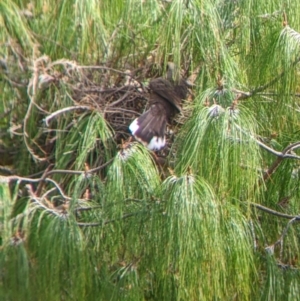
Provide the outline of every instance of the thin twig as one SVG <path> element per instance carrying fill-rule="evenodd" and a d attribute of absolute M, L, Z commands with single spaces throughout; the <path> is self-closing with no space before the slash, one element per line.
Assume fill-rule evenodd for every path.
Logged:
<path fill-rule="evenodd" d="M 268 146 L 262 142 L 246 131 L 242 129 L 239 125 L 235 124 L 235 127 L 241 131 L 243 133 L 247 135 L 252 139 L 261 147 L 272 154 L 280 158 L 284 159 L 288 158 L 291 159 L 295 159 L 300 160 L 300 156 L 294 155 L 287 153 L 289 152 L 300 147 L 300 141 L 293 143 L 289 145 L 281 152 L 279 152 L 272 148 Z"/>
<path fill-rule="evenodd" d="M 44 117 L 44 122 L 47 127 L 49 126 L 49 121 L 55 117 L 57 117 L 59 115 L 70 111 L 82 109 L 80 110 L 93 110 L 93 108 L 89 106 L 79 106 L 79 105 L 77 106 L 66 107 L 64 108 L 59 110 L 52 113 L 48 116 L 45 119 Z"/>
<path fill-rule="evenodd" d="M 278 245 L 280 245 L 280 259 L 282 259 L 283 253 L 283 248 L 284 238 L 286 235 L 289 228 L 293 223 L 298 222 L 299 222 L 300 218 L 300 216 L 299 216 L 292 218 L 288 223 L 286 227 L 284 229 L 281 235 L 277 241 L 271 245 L 267 246 L 265 249 L 268 253 L 273 254 L 274 252 L 274 248 Z"/>
<path fill-rule="evenodd" d="M 39 196 L 41 192 L 45 182 L 44 180 L 47 176 L 47 174 L 52 167 L 54 165 L 50 164 L 44 171 L 43 176 L 42 174 L 41 181 L 39 183 L 35 193 L 38 197 Z"/>
<path fill-rule="evenodd" d="M 293 143 L 288 146 L 281 152 L 276 151 L 259 140 L 236 124 L 235 123 L 235 127 L 245 134 L 250 136 L 249 137 L 252 139 L 261 147 L 277 157 L 277 158 L 274 162 L 265 173 L 264 172 L 263 179 L 264 181 L 270 178 L 271 176 L 276 170 L 282 161 L 287 158 L 292 159 L 300 160 L 300 156 L 290 154 L 290 152 L 300 147 L 300 141 Z"/>
<path fill-rule="evenodd" d="M 78 211 L 82 212 L 80 211 L 88 211 L 100 209 L 103 209 L 103 206 L 95 206 L 91 207 L 79 207 L 74 209 L 74 211 L 78 212 Z"/>
<path fill-rule="evenodd" d="M 111 107 L 116 105 L 120 103 L 127 98 L 131 91 L 130 88 L 122 97 L 110 104 L 109 105 L 108 107 Z"/>
<path fill-rule="evenodd" d="M 29 141 L 29 136 L 27 130 L 27 126 L 31 113 L 33 106 L 35 106 L 40 110 L 45 113 L 46 113 L 46 111 L 36 104 L 36 97 L 38 88 L 39 72 L 39 67 L 42 61 L 43 62 L 48 61 L 49 58 L 47 56 L 43 56 L 38 58 L 33 61 L 33 73 L 29 83 L 27 87 L 27 94 L 29 98 L 29 103 L 23 122 L 23 138 L 26 146 L 33 159 L 37 161 L 42 162 L 46 161 L 47 159 L 46 157 L 42 158 L 39 155 L 38 156 L 30 145 Z M 32 142 L 43 152 L 42 148 L 34 141 L 32 139 L 31 143 Z M 37 45 L 33 50 L 33 56 L 35 59 L 35 55 L 37 51 Z"/>
<path fill-rule="evenodd" d="M 266 150 L 274 155 L 283 159 L 287 158 L 300 160 L 300 156 L 294 155 L 287 153 L 289 152 L 296 149 L 300 147 L 300 141 L 295 143 L 291 144 L 285 148 L 282 152 L 279 152 L 273 149 L 262 142 L 236 124 L 235 123 L 235 127 L 245 134 L 250 136 L 250 138 L 254 140 L 257 144 Z"/>
<path fill-rule="evenodd" d="M 60 215 L 57 211 L 53 210 L 41 203 L 40 198 L 38 198 L 34 192 L 33 193 L 32 186 L 29 184 L 27 184 L 26 187 L 28 192 L 31 199 L 32 200 L 39 205 L 39 207 L 43 208 L 43 209 L 52 214 L 57 216 L 61 216 Z"/>
<path fill-rule="evenodd" d="M 66 195 L 65 194 L 59 184 L 54 180 L 49 178 L 45 178 L 44 181 L 52 183 L 57 189 L 60 193 L 63 198 L 67 200 L 72 200 L 72 198 Z"/>
<path fill-rule="evenodd" d="M 78 69 L 91 69 L 98 70 L 96 69 L 111 71 L 121 74 L 131 76 L 129 77 L 133 77 L 127 72 L 121 71 L 116 69 L 104 66 L 88 66 L 80 65 L 82 66 L 77 66 Z"/>
<path fill-rule="evenodd" d="M 102 169 L 109 165 L 114 159 L 115 158 L 112 158 L 101 166 L 91 169 L 87 171 L 82 171 L 60 170 L 54 170 L 48 171 L 43 173 L 42 177 L 36 179 L 25 177 L 21 177 L 16 175 L 8 176 L 0 176 L 0 183 L 2 182 L 8 183 L 13 180 L 17 180 L 19 182 L 40 183 L 39 184 L 43 182 L 49 182 L 53 184 L 59 192 L 63 198 L 67 200 L 71 200 L 72 198 L 66 195 L 58 183 L 52 179 L 48 178 L 49 175 L 57 173 L 72 174 L 80 174 L 78 175 L 90 174 Z M 54 191 L 51 188 L 46 194 L 50 193 L 50 191 Z M 40 189 L 37 189 L 38 193 L 40 193 Z"/>
<path fill-rule="evenodd" d="M 52 188 L 45 192 L 41 197 L 41 199 L 43 199 L 47 197 L 47 195 L 48 195 L 57 189 L 55 188 L 57 187 L 52 187 Z"/>
<path fill-rule="evenodd" d="M 113 158 L 108 161 L 100 166 L 97 167 L 89 170 L 87 171 L 64 170 L 51 170 L 45 173 L 42 177 L 34 179 L 34 178 L 25 177 L 21 177 L 16 175 L 8 176 L 0 176 L 0 182 L 8 182 L 11 180 L 16 180 L 26 182 L 30 182 L 34 183 L 39 182 L 46 179 L 49 175 L 57 173 L 68 174 L 76 174 L 80 175 L 85 174 L 90 174 L 102 169 L 109 165 L 114 159 L 115 158 Z"/>
<path fill-rule="evenodd" d="M 285 75 L 285 71 L 283 71 L 277 76 L 273 79 L 264 85 L 261 86 L 249 92 L 246 92 L 235 89 L 232 89 L 232 91 L 238 94 L 237 100 L 241 100 L 249 98 L 265 90 L 269 87 L 273 85 L 277 82 Z M 293 67 L 297 65 L 300 61 L 300 57 L 299 56 L 291 65 L 291 67 Z"/>
<path fill-rule="evenodd" d="M 115 158 L 113 158 L 108 161 L 100 166 L 97 167 L 86 171 L 82 171 L 68 170 L 52 170 L 50 171 L 45 175 L 49 176 L 49 175 L 57 173 L 62 174 L 79 174 L 77 175 L 89 174 L 93 173 L 102 169 L 109 165 L 114 159 Z"/>

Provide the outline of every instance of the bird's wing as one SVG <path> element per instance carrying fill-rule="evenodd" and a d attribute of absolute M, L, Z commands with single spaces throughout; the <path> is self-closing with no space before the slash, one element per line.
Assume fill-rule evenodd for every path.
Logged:
<path fill-rule="evenodd" d="M 157 78 L 150 81 L 149 86 L 153 93 L 157 94 L 162 97 L 170 103 L 177 108 L 178 111 L 181 111 L 181 103 L 182 99 L 178 93 L 176 91 L 175 87 L 169 80 L 162 78 Z M 149 100 L 153 102 L 154 98 Z"/>
<path fill-rule="evenodd" d="M 142 115 L 136 119 L 130 124 L 129 128 L 132 134 L 137 140 L 141 142 L 151 150 L 158 150 L 164 147 L 166 142 L 165 137 L 165 130 L 167 121 L 167 117 L 165 108 L 161 103 L 156 103 L 151 105 L 150 109 Z"/>

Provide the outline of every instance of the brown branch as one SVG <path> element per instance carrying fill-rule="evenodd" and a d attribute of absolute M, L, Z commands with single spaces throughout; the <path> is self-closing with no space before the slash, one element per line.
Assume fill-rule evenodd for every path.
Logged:
<path fill-rule="evenodd" d="M 45 170 L 41 178 L 41 181 L 39 183 L 35 193 L 39 196 L 41 192 L 45 182 L 45 178 L 47 177 L 47 174 L 53 165 L 51 163 Z"/>
<path fill-rule="evenodd" d="M 279 166 L 283 160 L 285 158 L 279 157 L 278 157 L 268 169 L 265 173 L 264 171 L 263 178 L 263 182 L 268 180 L 271 176 L 276 170 Z"/>
<path fill-rule="evenodd" d="M 261 86 L 249 92 L 246 92 L 235 89 L 232 89 L 232 91 L 238 94 L 237 100 L 239 100 L 246 99 L 255 95 L 265 90 L 277 82 L 284 76 L 286 72 L 284 71 L 264 85 Z M 300 61 L 300 57 L 293 62 L 292 62 L 290 67 L 293 67 L 297 65 Z"/>
<path fill-rule="evenodd" d="M 85 174 L 91 174 L 104 168 L 110 164 L 114 159 L 115 158 L 113 158 L 108 161 L 100 166 L 97 167 L 86 171 L 82 171 L 68 170 L 52 170 L 47 173 L 47 177 L 48 176 L 52 174 L 58 173 L 63 174 L 76 174 L 80 175 Z"/>
<path fill-rule="evenodd" d="M 291 215 L 290 215 L 276 211 L 274 210 L 259 204 L 250 202 L 250 205 L 257 208 L 258 209 L 272 215 L 287 219 L 291 219 L 290 220 L 294 219 L 298 221 L 300 221 L 300 215 L 295 215 L 297 216 Z"/>
<path fill-rule="evenodd" d="M 120 103 L 126 99 L 130 94 L 131 90 L 129 89 L 122 97 L 115 101 L 108 105 L 110 106 L 107 107 L 111 107 L 116 105 Z"/>
<path fill-rule="evenodd" d="M 300 147 L 300 141 L 293 143 L 288 146 L 281 152 L 275 150 L 265 144 L 253 136 L 245 130 L 244 130 L 239 126 L 236 124 L 235 123 L 235 127 L 245 134 L 250 136 L 258 145 L 274 155 L 280 158 L 284 158 L 283 159 L 287 158 L 300 160 L 300 156 L 294 155 L 288 153 Z"/>
<path fill-rule="evenodd" d="M 286 147 L 281 153 L 277 152 L 276 153 L 276 154 L 278 157 L 264 174 L 263 176 L 263 180 L 265 181 L 269 179 L 273 173 L 274 173 L 281 163 L 285 158 L 289 158 L 298 159 L 299 161 L 300 157 L 299 156 L 287 154 L 290 152 L 300 147 L 300 142 L 296 142 Z M 273 154 L 275 153 L 273 152 L 272 152 Z"/>
<path fill-rule="evenodd" d="M 24 117 L 23 124 L 23 138 L 27 149 L 35 161 L 43 162 L 47 160 L 46 156 L 43 158 L 36 154 L 32 147 L 30 145 L 29 140 L 29 136 L 27 130 L 27 124 L 28 124 L 32 109 L 34 105 L 39 108 L 40 108 L 36 103 L 36 98 L 38 86 L 39 71 L 39 67 L 40 63 L 46 60 L 48 58 L 45 56 L 41 56 L 43 57 L 38 58 L 33 61 L 33 74 L 31 79 L 27 87 L 27 94 L 30 100 L 27 111 Z M 35 145 L 37 145 L 39 149 L 43 152 L 41 148 L 36 142 L 32 141 Z M 35 54 L 37 50 L 37 47 L 33 52 L 35 56 Z"/>
<path fill-rule="evenodd" d="M 300 141 L 293 143 L 289 145 L 281 152 L 275 150 L 265 144 L 253 136 L 236 124 L 235 123 L 235 127 L 245 134 L 250 136 L 258 145 L 272 154 L 278 157 L 267 171 L 264 173 L 263 178 L 264 181 L 270 178 L 271 176 L 276 170 L 282 161 L 287 158 L 292 159 L 300 160 L 300 156 L 295 155 L 289 153 L 300 147 Z"/>
<path fill-rule="evenodd" d="M 115 158 L 112 158 L 101 166 L 86 171 L 82 171 L 60 170 L 54 170 L 48 171 L 43 173 L 42 177 L 34 179 L 35 178 L 21 177 L 16 175 L 8 176 L 0 176 L 0 183 L 2 182 L 6 182 L 8 183 L 13 180 L 20 182 L 39 183 L 39 187 L 40 187 L 40 183 L 45 182 L 49 182 L 53 184 L 60 193 L 63 198 L 67 200 L 73 199 L 66 195 L 65 194 L 60 186 L 57 182 L 52 179 L 48 178 L 48 176 L 55 173 L 74 174 L 80 174 L 78 175 L 86 174 L 90 174 L 102 169 L 109 165 L 114 159 Z M 38 189 L 39 193 L 40 189 Z"/>
<path fill-rule="evenodd" d="M 287 158 L 300 160 L 300 156 L 299 156 L 287 153 L 299 147 L 300 147 L 300 142 L 297 142 L 290 145 L 285 149 L 281 152 L 279 152 L 271 148 L 263 143 L 257 139 L 253 137 L 252 137 L 257 143 L 260 146 L 269 152 L 276 156 L 280 158 L 285 159 Z"/>
<path fill-rule="evenodd" d="M 300 221 L 300 216 L 296 216 L 289 221 L 287 225 L 284 229 L 281 235 L 277 241 L 271 245 L 267 246 L 265 249 L 268 253 L 273 254 L 274 252 L 274 248 L 278 245 L 280 245 L 280 259 L 282 259 L 283 253 L 283 246 L 284 238 L 286 235 L 289 228 L 293 223 L 298 222 Z"/>

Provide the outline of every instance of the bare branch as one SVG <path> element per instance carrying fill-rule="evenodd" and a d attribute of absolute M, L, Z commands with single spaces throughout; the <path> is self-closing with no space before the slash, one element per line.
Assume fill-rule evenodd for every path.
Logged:
<path fill-rule="evenodd" d="M 300 221 L 300 215 L 295 215 L 297 216 L 285 214 L 274 210 L 259 204 L 250 202 L 250 205 L 257 208 L 258 209 L 267 213 L 273 215 L 283 218 L 292 220 L 293 219 L 297 220 L 295 221 Z"/>
<path fill-rule="evenodd" d="M 86 171 L 67 170 L 52 170 L 46 173 L 46 176 L 50 176 L 49 175 L 58 173 L 59 174 L 75 174 L 80 175 L 87 174 L 91 174 L 104 168 L 110 164 L 114 159 L 115 158 L 113 158 L 108 161 L 100 166 L 97 167 Z"/>
<path fill-rule="evenodd" d="M 58 183 L 52 179 L 48 178 L 43 179 L 47 182 L 49 182 L 53 184 L 57 189 L 60 193 L 63 198 L 67 200 L 72 200 L 72 198 L 64 194 L 63 190 L 62 189 Z"/>
<path fill-rule="evenodd" d="M 26 187 L 29 194 L 31 200 L 38 204 L 38 206 L 45 210 L 46 211 L 52 214 L 58 216 L 62 216 L 55 210 L 53 210 L 46 206 L 41 202 L 41 198 L 38 198 L 34 192 L 33 193 L 32 186 L 29 184 L 27 184 Z"/>
<path fill-rule="evenodd" d="M 278 245 L 280 245 L 280 259 L 282 259 L 283 253 L 283 248 L 284 238 L 286 235 L 289 228 L 293 223 L 298 222 L 300 221 L 300 216 L 296 216 L 289 221 L 287 225 L 284 229 L 281 235 L 277 241 L 271 245 L 267 246 L 265 249 L 268 253 L 273 254 L 274 252 L 274 248 Z"/>
<path fill-rule="evenodd" d="M 293 143 L 288 146 L 281 152 L 275 150 L 268 146 L 252 135 L 246 131 L 236 124 L 235 123 L 235 127 L 255 141 L 258 145 L 272 154 L 278 157 L 271 166 L 264 174 L 263 176 L 263 180 L 266 180 L 270 178 L 270 177 L 275 171 L 283 160 L 289 158 L 289 159 L 293 159 L 300 160 L 300 156 L 295 155 L 290 153 L 291 152 L 298 148 L 300 148 L 300 141 Z"/>
<path fill-rule="evenodd" d="M 49 121 L 55 117 L 59 115 L 70 111 L 77 110 L 93 110 L 93 108 L 89 106 L 78 106 L 80 105 L 76 106 L 66 107 L 50 114 L 50 115 L 45 118 L 44 119 L 45 124 L 48 128 L 49 124 Z"/>
<path fill-rule="evenodd" d="M 276 156 L 280 158 L 285 159 L 287 158 L 300 160 L 300 156 L 289 154 L 289 152 L 296 149 L 300 147 L 300 142 L 297 142 L 292 144 L 288 146 L 281 152 L 275 150 L 263 143 L 255 137 L 251 136 L 252 139 L 255 140 L 256 143 L 264 149 Z"/>
<path fill-rule="evenodd" d="M 80 175 L 85 174 L 90 174 L 102 169 L 109 165 L 114 159 L 113 157 L 112 159 L 111 159 L 102 165 L 98 167 L 85 171 L 65 170 L 51 170 L 43 174 L 44 175 L 40 178 L 35 179 L 26 177 L 21 177 L 16 175 L 8 176 L 0 176 L 0 182 L 8 182 L 11 180 L 15 180 L 34 183 L 42 181 L 48 179 L 47 177 L 52 174 L 58 173 L 65 174 L 76 174 Z"/>
<path fill-rule="evenodd" d="M 40 183 L 39 184 L 37 191 L 37 193 L 40 194 L 41 187 L 41 183 L 44 182 L 49 182 L 53 184 L 59 192 L 62 197 L 67 200 L 71 200 L 72 198 L 66 195 L 58 183 L 52 179 L 48 178 L 49 175 L 57 173 L 69 174 L 73 174 L 84 175 L 91 174 L 106 167 L 107 166 L 115 159 L 113 158 L 100 166 L 86 171 L 59 170 L 55 170 L 47 171 L 47 170 L 43 173 L 42 177 L 35 179 L 25 177 L 21 177 L 16 175 L 8 176 L 0 176 L 0 183 L 8 183 L 13 180 L 17 180 L 19 182 Z M 46 195 L 53 191 L 53 188 L 52 188 L 43 195 Z"/>
<path fill-rule="evenodd" d="M 47 56 L 43 56 L 33 61 L 33 75 L 27 88 L 27 94 L 30 100 L 27 111 L 24 118 L 23 125 L 23 138 L 26 146 L 33 159 L 37 161 L 42 162 L 46 161 L 46 158 L 42 158 L 38 155 L 35 152 L 30 145 L 28 140 L 29 136 L 27 130 L 27 124 L 29 120 L 31 112 L 33 105 L 37 106 L 40 110 L 40 107 L 36 105 L 35 101 L 37 92 L 39 73 L 39 67 L 40 63 L 47 60 Z M 33 51 L 34 57 L 37 50 L 38 49 L 34 49 Z M 39 149 L 42 149 L 39 147 L 38 145 Z"/>
<path fill-rule="evenodd" d="M 288 146 L 280 153 L 276 152 L 278 157 L 264 174 L 263 177 L 263 179 L 264 181 L 270 178 L 270 177 L 276 170 L 281 163 L 285 158 L 295 159 L 299 160 L 300 158 L 300 157 L 295 155 L 290 154 L 288 153 L 300 147 L 300 142 L 296 142 Z M 273 154 L 274 154 L 273 150 L 271 149 Z"/>
<path fill-rule="evenodd" d="M 276 83 L 277 82 L 285 75 L 285 71 L 283 71 L 273 79 L 264 85 L 261 86 L 249 92 L 240 91 L 236 89 L 231 90 L 239 95 L 238 96 L 237 99 L 239 100 L 246 99 L 255 95 L 265 90 Z M 293 62 L 292 62 L 290 67 L 293 67 L 297 65 L 300 61 L 300 57 Z"/>

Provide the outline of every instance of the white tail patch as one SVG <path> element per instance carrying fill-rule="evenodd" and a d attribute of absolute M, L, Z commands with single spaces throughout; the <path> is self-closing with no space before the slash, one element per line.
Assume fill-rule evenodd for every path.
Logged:
<path fill-rule="evenodd" d="M 138 118 L 137 118 L 130 124 L 129 129 L 131 131 L 132 135 L 135 135 L 136 132 L 139 128 L 138 122 Z"/>
<path fill-rule="evenodd" d="M 166 142 L 166 141 L 165 137 L 163 137 L 153 136 L 149 143 L 148 143 L 137 136 L 135 135 L 138 130 L 139 130 L 140 126 L 138 123 L 138 118 L 137 118 L 130 124 L 129 129 L 134 137 L 140 142 L 146 146 L 149 150 L 157 151 L 161 149 L 165 146 Z"/>
<path fill-rule="evenodd" d="M 159 150 L 165 146 L 166 142 L 166 140 L 164 136 L 163 138 L 161 137 L 153 136 L 153 137 L 147 146 L 148 149 L 151 150 Z"/>

